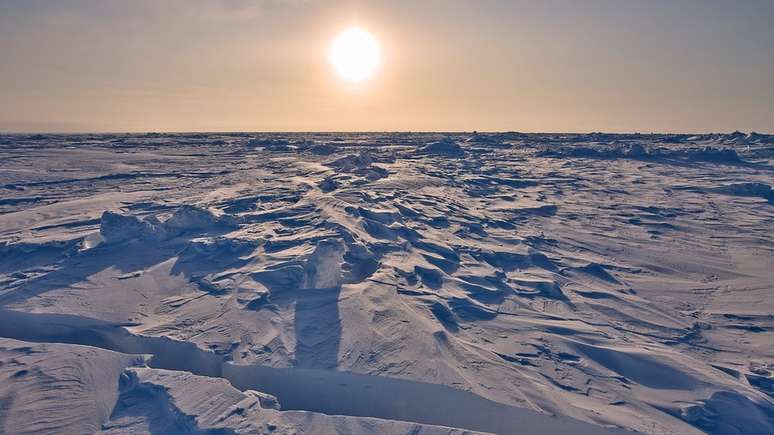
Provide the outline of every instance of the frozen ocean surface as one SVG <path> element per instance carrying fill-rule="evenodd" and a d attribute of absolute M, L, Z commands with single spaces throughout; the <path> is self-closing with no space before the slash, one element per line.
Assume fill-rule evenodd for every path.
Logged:
<path fill-rule="evenodd" d="M 774 434 L 774 135 L 736 133 L 703 135 L 338 133 L 260 134 L 0 135 L 0 433 L 204 433 L 555 434 L 559 433 Z"/>

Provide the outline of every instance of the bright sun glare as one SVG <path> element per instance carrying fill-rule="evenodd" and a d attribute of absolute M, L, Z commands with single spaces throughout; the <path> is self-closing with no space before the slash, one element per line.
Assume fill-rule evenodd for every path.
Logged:
<path fill-rule="evenodd" d="M 367 31 L 360 28 L 354 27 L 341 32 L 334 40 L 330 48 L 329 60 L 340 77 L 349 81 L 358 82 L 369 79 L 380 65 L 380 51 L 376 39 Z"/>

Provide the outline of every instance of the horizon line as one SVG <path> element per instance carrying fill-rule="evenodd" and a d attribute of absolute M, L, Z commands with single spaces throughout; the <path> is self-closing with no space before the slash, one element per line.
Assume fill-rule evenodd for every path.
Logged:
<path fill-rule="evenodd" d="M 774 135 L 773 133 L 758 131 L 745 132 L 741 130 L 727 131 L 682 132 L 654 131 L 649 132 L 637 131 L 607 131 L 601 130 L 579 131 L 530 131 L 508 130 L 258 130 L 254 131 L 246 130 L 163 130 L 129 131 L 112 130 L 98 131 L 79 130 L 75 131 L 0 131 L 0 135 L 67 135 L 86 134 L 101 135 L 164 134 L 356 134 L 399 134 L 403 133 L 418 134 L 506 134 L 510 133 L 525 134 L 560 134 L 581 135 L 602 134 L 625 135 L 687 135 L 728 134 L 741 133 L 747 135 L 751 134 Z"/>

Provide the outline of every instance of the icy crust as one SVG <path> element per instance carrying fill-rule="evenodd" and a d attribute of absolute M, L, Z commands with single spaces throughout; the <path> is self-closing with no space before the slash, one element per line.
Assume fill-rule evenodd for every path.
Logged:
<path fill-rule="evenodd" d="M 275 396 L 281 409 L 415 422 L 482 430 L 498 409 L 548 428 L 541 418 L 553 415 L 592 432 L 619 428 L 646 433 L 771 433 L 774 385 L 771 343 L 774 322 L 769 292 L 772 279 L 771 178 L 774 149 L 770 136 L 744 133 L 697 135 L 527 134 L 514 132 L 465 134 L 240 134 L 11 137 L 2 152 L 0 186 L 6 198 L 0 216 L 0 306 L 31 318 L 0 321 L 0 337 L 32 330 L 31 340 L 77 343 L 127 352 L 157 354 L 155 369 L 172 372 L 127 382 L 126 426 L 152 432 L 147 419 L 132 420 L 146 393 L 158 407 L 176 411 L 153 418 L 159 426 L 218 431 L 227 426 L 198 426 L 197 419 L 206 412 L 173 400 L 175 383 L 201 383 L 178 373 L 193 370 L 195 377 L 227 379 L 242 397 L 250 389 Z M 109 348 L 116 327 L 140 337 L 127 348 Z M 91 320 L 67 326 L 64 318 L 46 319 L 53 313 Z M 173 349 L 188 362 L 205 361 L 203 367 L 187 365 L 160 349 Z M 18 150 L 35 149 L 35 160 Z M 308 400 L 311 384 L 318 400 Z M 278 412 L 267 404 L 259 412 Z"/>
<path fill-rule="evenodd" d="M 359 434 L 379 434 L 473 435 L 479 432 L 433 426 L 366 418 L 357 418 L 296 411 L 281 412 L 276 397 L 252 390 L 239 391 L 224 380 L 197 376 L 184 372 L 142 368 L 130 368 L 122 376 L 119 402 L 109 422 L 104 425 L 102 433 L 115 434 L 143 432 L 148 430 L 168 433 L 205 432 L 245 434 L 328 434 L 336 433 Z"/>
<path fill-rule="evenodd" d="M 143 357 L 117 353 L 92 347 L 57 344 L 36 344 L 8 339 L 0 339 L 0 433 L 8 434 L 23 433 L 50 434 L 73 433 L 98 433 L 103 422 L 107 421 L 119 396 L 118 380 L 125 367 L 143 363 Z"/>
<path fill-rule="evenodd" d="M 0 425 L 2 433 L 27 433 L 46 434 L 79 433 L 128 434 L 149 433 L 324 434 L 335 433 L 368 434 L 376 433 L 393 434 L 461 435 L 482 433 L 437 426 L 388 421 L 379 419 L 336 416 L 300 411 L 282 412 L 276 397 L 254 390 L 239 391 L 223 378 L 197 376 L 188 372 L 149 368 L 145 365 L 149 357 L 119 353 L 90 346 L 33 343 L 3 338 L 0 342 L 0 402 L 2 411 Z"/>

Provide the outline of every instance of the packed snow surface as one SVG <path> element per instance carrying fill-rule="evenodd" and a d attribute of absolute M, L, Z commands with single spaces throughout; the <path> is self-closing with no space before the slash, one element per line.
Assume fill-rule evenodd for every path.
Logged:
<path fill-rule="evenodd" d="M 530 134 L 262 134 L 0 135 L 0 433 L 38 433 L 555 434 L 559 433 L 774 434 L 774 136 L 738 133 L 698 135 Z"/>

